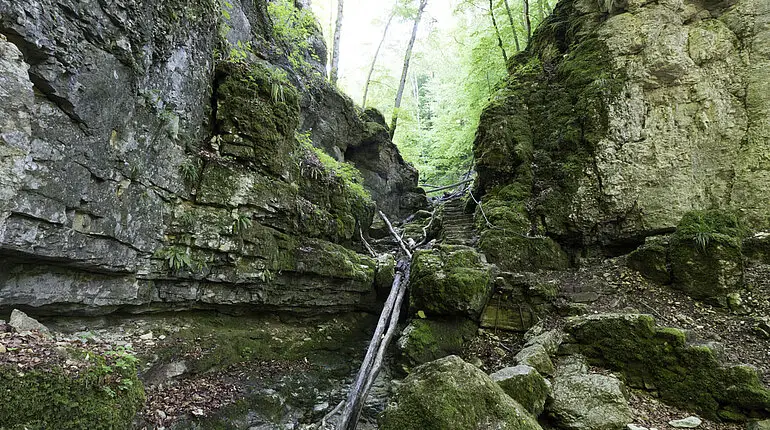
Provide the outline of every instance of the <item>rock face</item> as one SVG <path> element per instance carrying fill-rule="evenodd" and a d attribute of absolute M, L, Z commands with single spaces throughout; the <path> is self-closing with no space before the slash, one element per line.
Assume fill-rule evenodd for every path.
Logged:
<path fill-rule="evenodd" d="M 381 430 L 442 429 L 474 430 L 478 429 L 537 430 L 541 429 L 536 420 L 526 412 L 524 408 L 512 399 L 482 371 L 456 356 L 451 356 L 421 365 L 404 380 L 403 384 L 399 386 L 394 403 L 390 404 L 381 417 L 380 426 Z"/>
<path fill-rule="evenodd" d="M 761 384 L 755 369 L 741 365 L 725 365 L 720 362 L 709 345 L 693 344 L 687 342 L 685 333 L 678 329 L 656 326 L 653 318 L 647 315 L 625 314 L 601 314 L 571 319 L 565 330 L 570 336 L 570 344 L 561 346 L 565 350 L 583 353 L 591 363 L 623 372 L 627 382 L 631 387 L 651 389 L 658 392 L 661 400 L 688 410 L 697 411 L 701 416 L 714 420 L 739 420 L 770 416 L 770 391 Z"/>
<path fill-rule="evenodd" d="M 673 228 L 685 212 L 694 209 L 718 208 L 735 210 L 754 229 L 768 227 L 768 206 L 762 203 L 770 200 L 770 97 L 770 43 L 770 4 L 763 0 L 735 0 L 720 2 L 563 0 L 538 30 L 527 50 L 508 65 L 512 75 L 506 87 L 496 94 L 482 116 L 474 148 L 481 192 L 493 193 L 506 186 L 515 188 L 503 201 L 523 208 L 534 232 L 542 232 L 568 245 L 619 245 Z"/>
<path fill-rule="evenodd" d="M 0 185 L 0 313 L 15 307 L 38 308 L 39 313 L 103 313 L 121 309 L 134 311 L 251 306 L 307 312 L 364 309 L 373 304 L 375 261 L 355 252 L 359 229 L 367 230 L 374 210 L 372 196 L 385 212 L 395 217 L 421 205 L 416 172 L 401 159 L 373 112 L 363 113 L 313 72 L 322 68 L 308 51 L 284 52 L 279 46 L 297 46 L 272 25 L 267 2 L 138 2 L 110 7 L 94 2 L 67 3 L 54 0 L 0 1 Z M 318 41 L 315 22 L 299 22 L 309 41 Z M 360 166 L 360 172 L 311 147 L 322 147 L 338 159 Z M 309 43 L 311 50 L 323 50 L 322 43 Z M 328 118 L 327 128 L 318 125 L 319 118 Z"/>

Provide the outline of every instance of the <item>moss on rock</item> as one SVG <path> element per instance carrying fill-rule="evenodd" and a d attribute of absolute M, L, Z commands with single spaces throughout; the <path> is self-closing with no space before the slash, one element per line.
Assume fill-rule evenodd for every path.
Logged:
<path fill-rule="evenodd" d="M 770 391 L 761 384 L 755 369 L 744 366 L 726 366 L 721 364 L 709 346 L 687 344 L 685 335 L 680 329 L 657 327 L 653 318 L 648 315 L 626 314 L 601 314 L 572 319 L 565 329 L 572 337 L 573 344 L 567 349 L 575 349 L 586 356 L 594 364 L 622 371 L 630 386 L 655 390 L 663 401 L 696 412 L 709 419 L 745 420 L 744 419 L 770 416 Z"/>
<path fill-rule="evenodd" d="M 546 237 L 527 237 L 508 230 L 485 230 L 481 235 L 479 247 L 491 261 L 499 266 L 504 271 L 523 271 L 556 270 L 569 268 L 569 257 L 553 239 Z"/>
<path fill-rule="evenodd" d="M 298 94 L 281 71 L 259 63 L 222 62 L 217 66 L 218 84 L 216 91 L 217 111 L 217 128 L 219 132 L 219 140 L 225 153 L 256 163 L 272 174 L 281 174 L 287 165 L 286 158 L 292 153 L 295 146 L 294 133 L 299 123 L 299 109 Z"/>
<path fill-rule="evenodd" d="M 465 342 L 475 336 L 478 326 L 473 322 L 467 319 L 453 320 L 439 320 L 413 319 L 403 332 L 398 342 L 398 347 L 400 351 L 402 366 L 408 370 L 416 366 L 450 355 L 460 353 Z"/>
<path fill-rule="evenodd" d="M 675 287 L 682 290 L 691 297 L 712 302 L 716 304 L 726 305 L 726 295 L 741 287 L 743 280 L 742 238 L 746 233 L 734 215 L 721 211 L 692 211 L 684 215 L 677 228 L 670 251 L 671 270 Z"/>
<path fill-rule="evenodd" d="M 76 371 L 59 366 L 34 368 L 30 370 L 21 370 L 15 366 L 0 365 L 0 384 L 3 388 L 3 397 L 0 403 L 0 424 L 5 428 L 54 429 L 116 429 L 129 428 L 135 415 L 143 404 L 145 399 L 143 387 L 137 376 L 134 358 L 120 353 L 101 355 L 90 350 L 82 361 L 85 366 Z M 73 352 L 82 355 L 87 352 Z"/>
<path fill-rule="evenodd" d="M 467 316 L 473 319 L 478 319 L 491 293 L 491 268 L 482 261 L 481 255 L 471 248 L 462 246 L 438 245 L 434 249 L 417 251 L 414 256 L 410 278 L 410 302 L 413 313 L 422 310 L 429 316 Z"/>
<path fill-rule="evenodd" d="M 669 239 L 662 237 L 652 237 L 646 239 L 645 244 L 641 246 L 629 254 L 627 260 L 628 266 L 640 273 L 646 278 L 662 284 L 666 284 L 671 282 L 671 276 L 668 265 Z"/>
<path fill-rule="evenodd" d="M 550 388 L 544 377 L 535 369 L 529 366 L 523 365 L 512 367 L 508 367 L 500 370 L 490 375 L 490 378 L 494 381 L 512 398 L 520 404 L 532 414 L 537 417 L 543 412 L 546 400 L 550 394 Z"/>
<path fill-rule="evenodd" d="M 455 356 L 450 356 L 420 366 L 404 380 L 398 389 L 395 399 L 382 414 L 380 420 L 380 430 L 409 430 L 442 429 L 475 430 L 482 428 L 491 428 L 503 430 L 541 430 L 536 420 L 527 413 L 525 409 L 511 398 L 481 370 Z"/>

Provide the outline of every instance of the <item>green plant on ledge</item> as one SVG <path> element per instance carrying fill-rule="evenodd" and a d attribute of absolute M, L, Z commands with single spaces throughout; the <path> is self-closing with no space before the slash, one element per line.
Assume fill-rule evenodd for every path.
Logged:
<path fill-rule="evenodd" d="M 253 221 L 245 214 L 238 213 L 236 216 L 232 227 L 233 233 L 241 233 L 249 229 L 253 225 Z"/>
<path fill-rule="evenodd" d="M 717 241 L 739 246 L 742 238 L 746 235 L 747 231 L 734 214 L 720 210 L 695 210 L 685 214 L 677 227 L 676 236 L 683 240 L 692 240 L 701 251 L 705 252 L 711 242 Z"/>
<path fill-rule="evenodd" d="M 155 256 L 164 260 L 168 268 L 172 270 L 179 270 L 183 268 L 193 269 L 194 265 L 189 252 L 189 248 L 184 248 L 177 246 L 169 246 L 171 247 L 162 248 L 155 253 Z"/>

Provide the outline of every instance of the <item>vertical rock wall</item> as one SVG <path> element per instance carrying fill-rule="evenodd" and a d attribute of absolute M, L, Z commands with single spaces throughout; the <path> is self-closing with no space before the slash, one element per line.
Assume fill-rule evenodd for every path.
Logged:
<path fill-rule="evenodd" d="M 374 203 L 341 167 L 322 160 L 307 142 L 301 144 L 294 132 L 312 116 L 355 118 L 353 126 L 365 131 L 369 123 L 352 103 L 332 104 L 325 113 L 314 112 L 319 90 L 325 97 L 347 100 L 308 70 L 294 71 L 274 37 L 266 1 L 226 2 L 136 1 L 124 2 L 33 0 L 0 0 L 0 268 L 0 308 L 37 307 L 39 312 L 103 313 L 121 309 L 137 311 L 199 307 L 242 307 L 254 310 L 283 309 L 312 313 L 372 306 L 375 261 L 356 253 L 357 229 L 370 223 Z M 402 194 L 416 193 L 416 171 L 401 160 L 391 141 L 381 141 L 378 153 L 389 160 L 388 169 L 362 169 L 365 178 L 387 175 L 387 186 L 372 186 L 371 195 L 394 217 L 411 210 L 409 198 L 401 205 Z M 325 135 L 312 136 L 314 144 L 336 153 L 327 141 L 335 132 L 352 140 L 339 143 L 342 162 L 347 148 L 365 141 L 332 123 Z M 324 68 L 306 52 L 311 69 Z M 324 49 L 318 38 L 309 49 Z"/>
<path fill-rule="evenodd" d="M 540 26 L 527 50 L 510 61 L 510 81 L 493 99 L 483 115 L 474 148 L 480 174 L 479 187 L 494 194 L 515 194 L 514 202 L 523 205 L 534 228 L 571 245 L 597 244 L 613 245 L 672 229 L 687 210 L 710 208 L 734 210 L 754 228 L 770 227 L 768 204 L 770 200 L 770 74 L 770 5 L 766 0 L 696 1 L 669 0 L 654 2 L 639 0 L 617 1 L 561 0 L 552 16 Z M 508 192 L 500 193 L 501 185 L 509 185 Z"/>

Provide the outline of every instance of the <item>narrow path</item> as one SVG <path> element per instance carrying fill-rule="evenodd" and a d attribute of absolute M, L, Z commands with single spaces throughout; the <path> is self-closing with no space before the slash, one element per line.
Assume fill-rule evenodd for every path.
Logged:
<path fill-rule="evenodd" d="M 456 245 L 475 246 L 478 240 L 478 235 L 475 227 L 474 214 L 465 212 L 465 201 L 461 198 L 448 201 L 445 205 L 443 221 L 444 229 L 444 236 L 443 241 L 445 244 Z"/>

